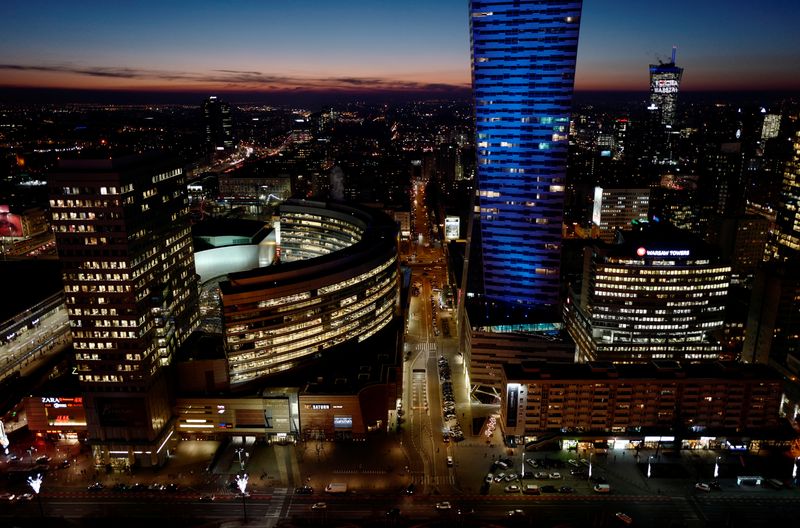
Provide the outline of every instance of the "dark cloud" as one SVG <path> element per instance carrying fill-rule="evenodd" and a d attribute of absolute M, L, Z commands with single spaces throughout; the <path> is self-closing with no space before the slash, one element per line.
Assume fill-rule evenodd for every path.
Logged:
<path fill-rule="evenodd" d="M 399 81 L 388 79 L 361 77 L 304 77 L 277 75 L 254 71 L 221 69 L 211 70 L 210 74 L 195 72 L 180 72 L 119 67 L 85 67 L 66 64 L 46 65 L 0 64 L 0 70 L 45 72 L 52 73 L 67 73 L 92 77 L 170 81 L 180 81 L 188 84 L 197 83 L 210 83 L 219 84 L 231 89 L 250 89 L 257 87 L 268 90 L 280 89 L 331 90 L 347 90 L 358 89 L 381 90 L 443 91 L 463 88 L 463 86 L 438 83 L 420 83 L 412 81 Z"/>

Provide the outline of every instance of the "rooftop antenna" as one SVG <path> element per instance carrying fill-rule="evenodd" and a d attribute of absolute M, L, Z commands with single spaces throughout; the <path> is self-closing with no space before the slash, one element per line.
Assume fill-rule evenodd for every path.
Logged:
<path fill-rule="evenodd" d="M 672 50 L 672 63 L 675 64 L 676 58 L 676 56 L 677 46 L 673 45 Z"/>

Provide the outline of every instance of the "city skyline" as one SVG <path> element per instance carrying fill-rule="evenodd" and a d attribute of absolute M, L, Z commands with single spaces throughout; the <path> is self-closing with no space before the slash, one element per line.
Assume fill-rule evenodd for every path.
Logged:
<path fill-rule="evenodd" d="M 281 93 L 305 92 L 368 93 L 406 92 L 423 94 L 466 95 L 470 86 L 468 8 L 466 0 L 446 0 L 430 4 L 423 2 L 350 2 L 345 5 L 306 0 L 275 8 L 266 4 L 244 2 L 222 6 L 209 2 L 163 6 L 145 3 L 114 5 L 89 2 L 74 6 L 45 1 L 27 5 L 16 1 L 6 8 L 7 31 L 0 37 L 0 88 L 36 88 L 54 90 L 125 90 L 147 92 Z M 714 2 L 697 5 L 684 0 L 672 4 L 670 10 L 625 0 L 619 2 L 591 1 L 584 7 L 575 84 L 578 91 L 647 91 L 649 63 L 668 61 L 672 45 L 678 45 L 678 63 L 687 70 L 680 91 L 792 90 L 800 87 L 800 53 L 790 24 L 800 16 L 800 6 L 787 0 L 773 0 L 757 5 L 739 0 L 726 3 L 724 14 Z"/>

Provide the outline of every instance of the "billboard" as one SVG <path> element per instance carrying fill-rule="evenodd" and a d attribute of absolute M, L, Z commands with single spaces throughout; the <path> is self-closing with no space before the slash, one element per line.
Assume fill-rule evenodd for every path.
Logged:
<path fill-rule="evenodd" d="M 519 398 L 520 384 L 516 383 L 511 383 L 507 385 L 506 414 L 506 423 L 507 427 L 512 428 L 517 426 L 517 419 L 519 404 Z"/>
<path fill-rule="evenodd" d="M 446 240 L 455 240 L 459 238 L 460 232 L 460 217 L 456 216 L 447 216 L 445 219 L 445 236 Z"/>

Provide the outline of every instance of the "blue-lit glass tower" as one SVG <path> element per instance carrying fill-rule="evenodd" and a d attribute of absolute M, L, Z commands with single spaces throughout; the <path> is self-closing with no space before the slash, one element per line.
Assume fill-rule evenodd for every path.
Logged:
<path fill-rule="evenodd" d="M 469 268 L 481 263 L 483 294 L 488 301 L 525 305 L 533 310 L 554 313 L 559 303 L 559 283 L 563 206 L 570 117 L 582 0 L 475 0 L 470 2 L 473 90 L 475 102 L 478 191 L 473 238 L 480 238 L 480 256 L 470 249 Z"/>

